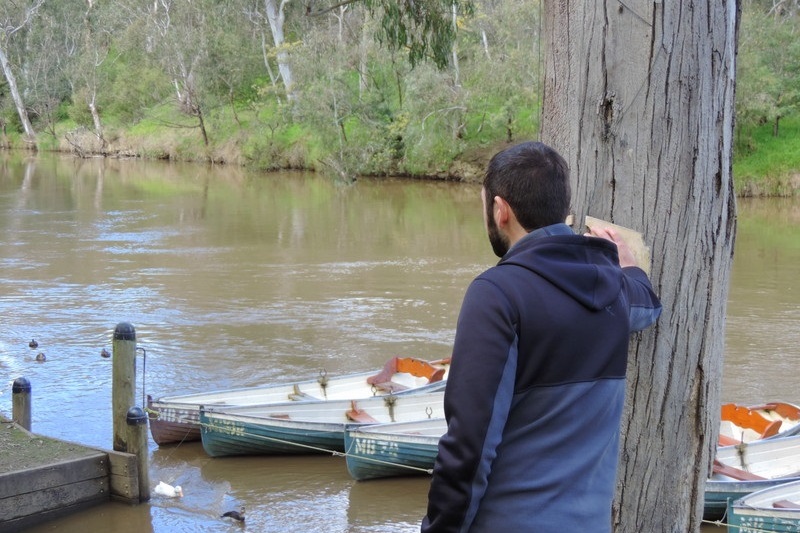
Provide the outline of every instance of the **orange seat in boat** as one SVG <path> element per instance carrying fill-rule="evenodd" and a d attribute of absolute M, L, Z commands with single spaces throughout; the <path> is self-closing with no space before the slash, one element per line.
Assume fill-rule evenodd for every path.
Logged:
<path fill-rule="evenodd" d="M 782 423 L 780 420 L 770 421 L 758 413 L 746 407 L 732 403 L 728 403 L 721 406 L 721 420 L 730 422 L 739 427 L 745 429 L 749 429 L 757 433 L 761 439 L 776 435 L 780 430 Z M 742 441 L 728 436 L 720 435 L 719 444 L 724 446 L 738 444 Z"/>

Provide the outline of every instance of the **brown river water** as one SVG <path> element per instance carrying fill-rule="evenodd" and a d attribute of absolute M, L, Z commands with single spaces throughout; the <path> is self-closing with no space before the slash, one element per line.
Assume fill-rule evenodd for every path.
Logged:
<path fill-rule="evenodd" d="M 141 349 L 136 397 L 197 392 L 316 377 L 320 370 L 335 374 L 377 369 L 394 354 L 433 359 L 449 356 L 462 295 L 471 278 L 495 262 L 482 227 L 477 186 L 423 181 L 361 179 L 351 186 L 306 173 L 258 174 L 240 169 L 134 161 L 77 160 L 46 155 L 35 158 L 0 152 L 0 412 L 11 413 L 11 381 L 24 376 L 32 383 L 34 432 L 102 448 L 112 448 L 111 361 L 100 356 L 102 348 L 111 349 L 112 330 L 120 321 L 133 323 Z M 197 442 L 159 448 L 151 442 L 150 479 L 182 485 L 186 496 L 178 500 L 153 499 L 144 505 L 107 504 L 31 529 L 35 532 L 165 532 L 184 531 L 415 532 L 425 509 L 429 477 L 354 482 L 340 456 L 209 458 Z M 794 377 L 800 361 L 800 200 L 745 200 L 739 202 L 739 227 L 728 309 L 723 400 L 757 403 L 771 398 L 800 402 Z M 246 527 L 224 523 L 219 515 L 243 504 L 247 510 Z M 38 351 L 47 354 L 44 364 L 34 360 Z M 39 349 L 28 348 L 30 339 L 39 341 Z"/>

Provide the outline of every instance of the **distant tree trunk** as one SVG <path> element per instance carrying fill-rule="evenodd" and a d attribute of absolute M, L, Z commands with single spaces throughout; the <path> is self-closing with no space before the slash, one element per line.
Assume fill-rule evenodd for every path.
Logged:
<path fill-rule="evenodd" d="M 292 71 L 288 61 L 288 54 L 284 48 L 285 40 L 284 36 L 285 6 L 288 0 L 281 0 L 280 5 L 277 6 L 275 0 L 264 0 L 265 7 L 273 38 L 274 44 L 277 50 L 277 58 L 279 71 L 284 83 L 288 100 L 294 99 L 293 90 L 293 80 Z"/>
<path fill-rule="evenodd" d="M 96 103 L 96 91 L 93 87 L 88 106 L 91 114 L 96 135 L 101 142 L 104 150 L 106 146 L 106 142 L 104 136 L 101 118 Z"/>
<path fill-rule="evenodd" d="M 697 532 L 700 526 L 705 482 L 709 474 L 719 428 L 725 313 L 737 218 L 731 166 L 734 107 L 734 82 L 740 0 L 679 2 L 599 0 L 595 2 L 544 1 L 545 80 L 541 138 L 564 154 L 573 173 L 573 203 L 579 227 L 587 214 L 639 230 L 654 252 L 651 276 L 665 308 L 657 326 L 631 338 L 627 400 L 622 427 L 621 459 L 613 518 L 616 532 Z"/>
<path fill-rule="evenodd" d="M 14 74 L 12 70 L 7 57 L 1 45 L 0 48 L 0 64 L 9 87 L 10 92 L 15 105 L 27 139 L 34 144 L 36 139 L 36 134 L 31 123 L 23 100 L 19 92 Z"/>
<path fill-rule="evenodd" d="M 263 32 L 261 32 L 261 44 L 263 60 L 271 82 L 273 89 L 276 89 L 277 82 L 277 78 L 274 73 L 270 65 L 268 56 L 265 36 Z M 277 97 L 278 102 L 280 103 L 280 99 L 281 98 Z"/>

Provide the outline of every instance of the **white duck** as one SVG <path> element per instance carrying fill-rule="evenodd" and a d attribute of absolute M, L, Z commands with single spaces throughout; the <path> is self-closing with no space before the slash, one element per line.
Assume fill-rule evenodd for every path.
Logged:
<path fill-rule="evenodd" d="M 179 497 L 183 497 L 183 492 L 181 486 L 172 486 L 162 481 L 161 480 L 154 490 L 155 494 L 166 497 L 171 498 Z"/>

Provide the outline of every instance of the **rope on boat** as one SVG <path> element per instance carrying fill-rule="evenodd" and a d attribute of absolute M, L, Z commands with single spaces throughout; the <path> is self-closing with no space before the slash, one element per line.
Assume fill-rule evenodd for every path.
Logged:
<path fill-rule="evenodd" d="M 721 518 L 715 521 L 702 519 L 700 523 L 717 526 L 721 528 L 726 527 L 728 532 L 731 533 L 742 531 L 746 531 L 748 533 L 773 533 L 777 530 L 771 529 L 764 529 L 755 525 L 745 525 L 739 526 L 726 523 L 727 512 L 727 508 Z"/>
<path fill-rule="evenodd" d="M 765 529 L 752 525 L 737 526 L 725 523 L 723 518 L 717 521 L 705 520 L 700 521 L 704 524 L 713 525 L 719 527 L 727 527 L 727 531 L 732 532 L 745 531 L 748 533 L 773 533 L 777 530 L 771 529 Z"/>
<path fill-rule="evenodd" d="M 320 447 L 272 437 L 244 432 L 237 435 L 267 441 L 298 447 L 331 455 L 335 457 L 357 457 L 347 451 L 343 452 Z M 388 461 L 361 456 L 357 456 L 359 459 L 420 472 L 432 475 L 434 469 L 427 469 L 413 466 L 401 463 L 396 463 Z M 217 427 L 211 424 L 206 424 L 201 422 L 199 425 L 206 428 L 217 429 Z"/>
<path fill-rule="evenodd" d="M 428 469 L 366 456 L 357 456 L 351 453 L 349 449 L 343 452 L 306 444 L 299 443 L 273 437 L 243 432 L 242 436 L 298 447 L 326 454 L 330 454 L 335 457 L 357 457 L 361 460 L 389 466 L 401 468 L 426 474 L 432 475 L 433 469 Z M 715 521 L 702 519 L 701 523 L 712 525 L 719 527 L 727 527 L 728 531 L 735 530 L 745 529 L 750 532 L 757 533 L 769 533 L 773 531 L 752 526 L 736 526 L 725 523 L 725 518 L 727 514 L 727 510 L 721 519 Z M 215 429 L 215 425 L 200 423 L 200 426 Z"/>
<path fill-rule="evenodd" d="M 366 456 L 351 454 L 349 450 L 346 450 L 341 456 L 353 456 L 357 457 L 361 460 L 378 464 L 382 464 L 390 466 L 399 467 L 424 473 L 431 475 L 433 474 L 433 468 L 422 468 L 409 465 L 402 463 L 398 463 Z"/>

